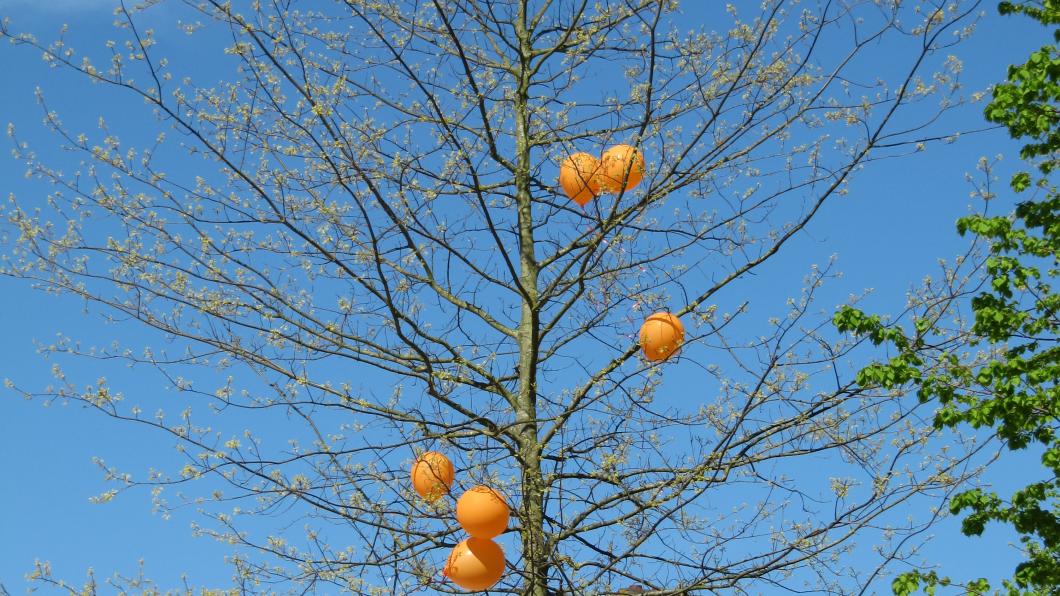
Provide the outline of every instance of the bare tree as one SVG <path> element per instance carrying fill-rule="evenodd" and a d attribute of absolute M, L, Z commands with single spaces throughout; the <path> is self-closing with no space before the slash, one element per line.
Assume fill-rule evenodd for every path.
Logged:
<path fill-rule="evenodd" d="M 448 549 L 461 538 L 448 500 L 429 506 L 409 490 L 407 471 L 416 452 L 436 448 L 455 460 L 461 487 L 485 481 L 507 492 L 515 507 L 508 573 L 494 591 L 527 595 L 613 593 L 632 585 L 647 594 L 802 589 L 855 594 L 910 554 L 933 519 L 905 518 L 905 504 L 944 497 L 973 472 L 974 442 L 940 445 L 914 405 L 857 385 L 844 364 L 851 350 L 812 304 L 833 268 L 813 268 L 784 311 L 763 327 L 745 319 L 747 277 L 778 253 L 867 164 L 950 137 L 943 115 L 961 103 L 958 61 L 945 53 L 970 32 L 979 2 L 778 1 L 732 6 L 664 0 L 350 0 L 331 2 L 190 0 L 166 4 L 201 51 L 215 50 L 226 78 L 199 83 L 180 62 L 182 40 L 159 36 L 141 24 L 162 1 L 120 6 L 108 60 L 3 28 L 4 38 L 43 51 L 46 61 L 127 93 L 150 108 L 135 124 L 158 138 L 137 149 L 101 118 L 99 135 L 80 134 L 39 99 L 62 145 L 85 156 L 75 169 L 45 164 L 8 128 L 33 175 L 57 187 L 45 202 L 12 201 L 4 213 L 16 242 L 2 272 L 87 299 L 124 323 L 157 330 L 164 346 L 86 349 L 69 339 L 46 350 L 123 361 L 156 371 L 178 397 L 128 399 L 104 380 L 85 389 L 58 370 L 56 387 L 25 394 L 83 402 L 105 414 L 166 433 L 188 459 L 184 468 L 137 477 L 103 465 L 118 491 L 149 485 L 161 510 L 199 501 L 211 520 L 199 530 L 233 544 L 238 577 L 247 591 L 263 585 L 373 593 L 458 590 L 437 576 Z M 575 151 L 599 152 L 615 142 L 637 146 L 649 160 L 645 180 L 635 190 L 597 198 L 581 210 L 556 189 L 556 164 Z M 644 316 L 662 308 L 681 316 L 690 332 L 679 358 L 654 366 L 639 358 L 635 333 Z M 247 521 L 267 514 L 277 519 L 268 536 Z M 665 380 L 679 369 L 697 384 L 678 388 Z"/>

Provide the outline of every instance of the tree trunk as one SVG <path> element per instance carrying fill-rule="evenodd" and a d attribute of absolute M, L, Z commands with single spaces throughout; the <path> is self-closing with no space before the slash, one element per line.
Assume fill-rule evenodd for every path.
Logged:
<path fill-rule="evenodd" d="M 520 51 L 520 69 L 515 101 L 517 169 L 515 178 L 519 233 L 520 279 L 523 295 L 518 335 L 519 351 L 519 388 L 515 414 L 519 423 L 522 500 L 521 536 L 525 575 L 524 594 L 528 596 L 546 596 L 548 571 L 544 534 L 544 486 L 541 465 L 541 447 L 538 440 L 537 409 L 536 399 L 539 337 L 538 270 L 534 244 L 532 200 L 530 188 L 531 157 L 529 96 L 531 48 L 526 23 L 528 3 L 524 0 L 520 5 L 516 28 Z"/>

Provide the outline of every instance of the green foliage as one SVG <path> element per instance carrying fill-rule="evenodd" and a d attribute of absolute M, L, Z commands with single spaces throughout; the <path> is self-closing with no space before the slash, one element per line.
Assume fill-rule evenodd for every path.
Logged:
<path fill-rule="evenodd" d="M 988 120 L 1006 126 L 1014 138 L 1024 138 L 1031 141 L 1021 150 L 1021 156 L 1025 159 L 1051 155 L 1060 145 L 1060 131 L 1057 126 L 1059 116 L 1055 104 L 1060 95 L 1060 56 L 1054 46 L 1047 45 L 1032 53 L 1026 63 L 1009 67 L 1007 80 L 994 88 L 993 100 L 986 108 L 985 115 Z M 999 9 L 1002 14 L 1024 14 L 1047 25 L 1060 24 L 1060 3 L 1053 0 L 1041 2 L 1000 3 Z M 1047 173 L 1055 165 L 1053 160 L 1045 160 L 1039 166 Z M 1054 40 L 1060 41 L 1060 31 L 1054 31 Z"/>
<path fill-rule="evenodd" d="M 960 585 L 964 589 L 964 593 L 971 596 L 975 596 L 986 593 L 989 589 L 989 583 L 983 579 L 979 579 L 963 584 L 953 584 L 949 578 L 940 577 L 934 570 L 926 573 L 916 572 L 905 573 L 895 578 L 892 584 L 892 592 L 899 596 L 907 596 L 916 592 L 923 586 L 924 593 L 931 595 L 936 594 L 938 586 Z"/>
<path fill-rule="evenodd" d="M 897 353 L 887 361 L 869 364 L 856 378 L 861 385 L 893 389 L 914 386 L 920 401 L 938 403 L 933 425 L 940 430 L 964 425 L 992 429 L 1011 451 L 1039 446 L 1045 475 L 1006 498 L 976 488 L 953 496 L 949 508 L 953 514 L 964 514 L 961 531 L 968 536 L 981 536 L 991 521 L 1010 525 L 1019 533 L 1025 557 L 1001 591 L 1011 594 L 1052 594 L 1060 584 L 1060 401 L 1060 294 L 1055 293 L 1054 282 L 1060 271 L 1060 195 L 1046 177 L 1060 164 L 1060 119 L 1056 104 L 1060 96 L 1060 54 L 1052 44 L 1032 53 L 1026 63 L 1010 67 L 1007 80 L 995 87 L 993 99 L 985 110 L 986 119 L 1004 125 L 1013 137 L 1027 141 L 1020 154 L 1043 174 L 1037 181 L 1027 172 L 1016 173 L 1009 184 L 1016 194 L 1035 190 L 1035 196 L 1020 203 L 1011 215 L 1000 217 L 974 215 L 957 221 L 958 232 L 983 239 L 989 247 L 984 269 L 989 285 L 971 300 L 975 320 L 960 347 L 984 350 L 992 356 L 986 361 L 969 361 L 952 349 L 926 358 L 933 324 L 929 319 L 915 319 L 912 337 L 899 327 L 850 307 L 841 308 L 834 317 L 836 328 L 868 339 L 874 345 L 891 347 Z M 1049 0 L 1042 2 L 1000 3 L 1001 14 L 1024 14 L 1046 25 L 1060 24 L 1060 2 Z M 912 571 L 895 578 L 891 589 L 902 596 L 921 590 L 929 594 L 952 581 L 933 572 Z M 980 594 L 991 588 L 984 578 L 962 585 L 967 593 Z M 1053 39 L 1060 40 L 1060 30 L 1055 30 Z"/>

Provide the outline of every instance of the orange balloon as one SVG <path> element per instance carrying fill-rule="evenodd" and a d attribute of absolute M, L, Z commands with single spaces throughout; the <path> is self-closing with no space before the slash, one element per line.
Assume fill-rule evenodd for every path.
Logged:
<path fill-rule="evenodd" d="M 473 537 L 489 539 L 499 535 L 507 528 L 510 515 L 510 509 L 502 495 L 488 486 L 475 486 L 463 494 L 457 502 L 456 511 L 456 517 L 461 526 Z"/>
<path fill-rule="evenodd" d="M 503 550 L 493 540 L 471 537 L 457 544 L 452 550 L 442 573 L 455 583 L 466 590 L 484 590 L 490 588 L 499 581 L 503 574 L 505 567 L 505 560 Z"/>
<path fill-rule="evenodd" d="M 560 168 L 559 182 L 567 196 L 582 207 L 600 193 L 598 177 L 599 162 L 595 157 L 587 153 L 574 153 L 565 159 Z"/>
<path fill-rule="evenodd" d="M 684 339 L 684 329 L 679 319 L 675 316 L 667 312 L 657 312 L 647 318 L 640 329 L 640 342 L 646 358 L 650 361 L 660 361 L 668 359 L 680 347 Z"/>
<path fill-rule="evenodd" d="M 454 466 L 448 458 L 441 453 L 429 451 L 418 457 L 412 468 L 411 475 L 413 487 L 419 495 L 429 501 L 433 501 L 448 492 L 454 480 L 455 474 Z"/>
<path fill-rule="evenodd" d="M 645 163 L 643 154 L 632 146 L 620 144 L 607 149 L 601 157 L 600 164 L 599 186 L 603 192 L 616 192 L 627 191 L 633 188 L 642 180 L 645 168 Z"/>

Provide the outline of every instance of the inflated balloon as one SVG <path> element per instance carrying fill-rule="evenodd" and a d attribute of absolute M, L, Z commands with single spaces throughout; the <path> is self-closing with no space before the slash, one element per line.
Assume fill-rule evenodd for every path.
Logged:
<path fill-rule="evenodd" d="M 499 535 L 507 528 L 510 515 L 510 509 L 502 495 L 496 491 L 486 486 L 475 486 L 463 494 L 457 502 L 456 511 L 456 517 L 461 526 L 473 537 L 480 538 L 492 538 Z"/>
<path fill-rule="evenodd" d="M 599 188 L 605 192 L 618 192 L 627 191 L 633 188 L 642 180 L 645 168 L 645 164 L 643 154 L 633 147 L 628 145 L 616 145 L 606 150 L 600 160 Z"/>
<path fill-rule="evenodd" d="M 647 318 L 640 329 L 640 342 L 646 358 L 650 361 L 659 361 L 668 359 L 680 346 L 684 339 L 684 330 L 683 326 L 677 317 L 667 312 L 657 312 Z"/>
<path fill-rule="evenodd" d="M 492 540 L 472 537 L 465 540 L 456 545 L 451 552 L 442 573 L 450 578 L 454 583 L 467 590 L 484 590 L 490 588 L 499 581 L 503 574 L 505 567 L 505 560 L 503 550 Z"/>
<path fill-rule="evenodd" d="M 419 495 L 429 501 L 433 501 L 447 493 L 454 480 L 455 474 L 454 466 L 446 456 L 437 452 L 429 451 L 418 457 L 412 468 L 411 477 L 414 488 Z"/>
<path fill-rule="evenodd" d="M 583 206 L 600 193 L 598 177 L 599 162 L 595 157 L 587 153 L 574 153 L 565 159 L 561 165 L 560 170 L 559 181 L 564 191 L 570 199 Z"/>

